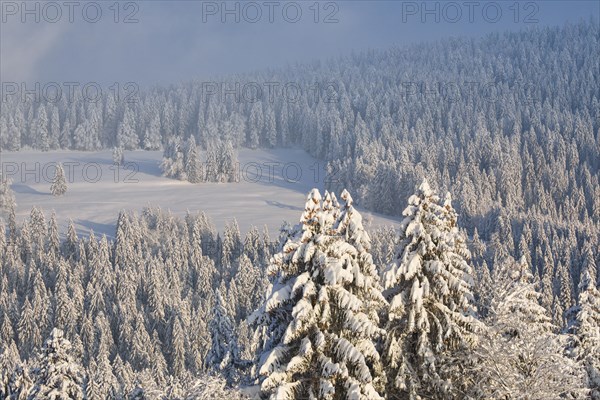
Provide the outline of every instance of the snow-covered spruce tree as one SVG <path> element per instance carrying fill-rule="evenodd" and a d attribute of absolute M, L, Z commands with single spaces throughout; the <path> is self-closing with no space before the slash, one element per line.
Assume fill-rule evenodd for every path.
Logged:
<path fill-rule="evenodd" d="M 480 339 L 475 353 L 477 362 L 473 367 L 472 374 L 477 377 L 477 384 L 473 386 L 473 397 L 488 399 L 500 399 L 515 398 L 533 400 L 568 398 L 583 398 L 585 393 L 583 369 L 571 359 L 564 355 L 564 343 L 568 337 L 561 335 L 557 335 L 545 308 L 539 304 L 540 295 L 535 288 L 535 280 L 525 259 L 517 263 L 510 257 L 495 265 L 493 278 L 494 286 L 486 327 L 480 333 Z"/>
<path fill-rule="evenodd" d="M 181 140 L 177 137 L 176 137 L 169 140 L 166 145 L 164 150 L 163 159 L 160 166 L 164 176 L 182 180 L 188 179 L 185 172 L 184 157 Z"/>
<path fill-rule="evenodd" d="M 595 278 L 596 272 L 595 265 L 591 263 L 586 265 L 585 269 L 582 271 L 582 275 L 578 290 L 579 294 L 577 304 L 570 313 L 574 318 L 570 325 L 570 331 L 575 334 L 573 346 L 576 357 L 584 367 L 587 373 L 587 384 L 591 391 L 590 394 L 593 400 L 600 400 L 600 292 L 595 285 Z"/>
<path fill-rule="evenodd" d="M 67 185 L 64 170 L 62 164 L 58 163 L 55 170 L 55 175 L 53 181 L 51 185 L 50 190 L 53 196 L 61 196 L 65 194 L 67 190 Z"/>
<path fill-rule="evenodd" d="M 405 217 L 400 228 L 400 240 L 396 260 L 389 266 L 384 274 L 386 294 L 390 302 L 387 327 L 388 334 L 385 347 L 385 360 L 388 373 L 388 395 L 392 398 L 461 398 L 467 384 L 462 365 L 476 340 L 475 332 L 478 326 L 471 291 L 473 280 L 465 238 L 457 226 L 457 216 L 450 203 L 449 195 L 442 204 L 425 179 L 414 195 L 409 198 L 409 204 L 403 213 Z"/>
<path fill-rule="evenodd" d="M 33 385 L 29 376 L 28 368 L 22 362 L 16 345 L 12 339 L 4 342 L 0 346 L 0 398 L 6 399 L 10 399 L 14 398 L 16 394 L 20 394 L 24 399 Z"/>
<path fill-rule="evenodd" d="M 39 107 L 38 112 L 37 119 L 33 121 L 32 129 L 35 130 L 35 146 L 43 151 L 49 151 L 48 124 L 48 119 L 46 109 L 43 105 Z"/>
<path fill-rule="evenodd" d="M 0 394 L 6 399 L 32 399 L 31 394 L 34 389 L 34 383 L 30 374 L 30 371 L 26 364 L 22 365 L 19 362 L 11 372 L 8 380 L 5 386 L 1 387 Z"/>
<path fill-rule="evenodd" d="M 120 166 L 124 166 L 125 162 L 124 152 L 122 147 L 114 147 L 112 152 L 113 164 Z"/>
<path fill-rule="evenodd" d="M 139 138 L 136 131 L 136 116 L 134 111 L 129 107 L 127 107 L 124 113 L 122 121 L 119 124 L 116 137 L 117 146 L 129 150 L 133 150 L 139 147 Z"/>
<path fill-rule="evenodd" d="M 219 170 L 220 174 L 218 182 L 226 182 L 230 183 L 238 181 L 238 170 L 239 170 L 237 154 L 233 147 L 232 143 L 229 140 L 225 143 L 221 143 L 219 147 Z"/>
<path fill-rule="evenodd" d="M 225 302 L 222 295 L 221 291 L 217 288 L 213 317 L 208 327 L 211 342 L 211 346 L 205 358 L 205 365 L 206 369 L 219 372 L 225 377 L 229 384 L 235 383 L 236 377 L 235 364 L 238 358 L 237 344 L 235 339 L 234 330 L 234 326 L 230 315 L 225 306 Z"/>
<path fill-rule="evenodd" d="M 488 316 L 487 315 L 490 304 L 493 284 L 490 272 L 485 260 L 476 272 L 477 272 L 477 281 L 475 285 L 475 298 L 479 315 L 482 317 Z"/>
<path fill-rule="evenodd" d="M 35 387 L 32 392 L 31 398 L 57 399 L 64 400 L 71 399 L 75 400 L 84 398 L 83 385 L 83 376 L 82 369 L 73 359 L 69 353 L 71 346 L 70 342 L 64 338 L 61 330 L 54 328 L 42 351 L 40 369 L 33 371 L 36 376 Z"/>
<path fill-rule="evenodd" d="M 219 376 L 206 375 L 198 378 L 193 382 L 191 383 L 190 387 L 186 392 L 184 399 L 189 400 L 241 400 L 247 398 L 235 389 L 227 389 L 227 382 Z"/>
<path fill-rule="evenodd" d="M 266 340 L 259 368 L 262 397 L 275 400 L 292 399 L 382 399 L 384 376 L 376 343 L 384 332 L 378 326 L 377 312 L 385 303 L 377 282 L 377 275 L 368 252 L 369 240 L 363 229 L 360 216 L 352 207 L 350 196 L 337 221 L 332 210 L 323 210 L 322 198 L 318 190 L 314 188 L 309 194 L 300 222 L 279 253 L 272 258 L 269 273 L 277 279 L 267 300 L 253 316 L 266 328 Z"/>
<path fill-rule="evenodd" d="M 161 145 L 160 126 L 160 116 L 157 111 L 151 118 L 149 123 L 144 132 L 143 141 L 143 148 L 146 150 L 156 150 L 160 149 Z"/>
<path fill-rule="evenodd" d="M 15 195 L 11 188 L 11 180 L 8 178 L 4 178 L 0 172 L 0 210 L 9 210 L 16 207 Z"/>
<path fill-rule="evenodd" d="M 206 148 L 206 159 L 204 171 L 204 180 L 208 182 L 218 182 L 219 168 L 218 164 L 219 150 L 217 144 L 215 141 L 212 140 L 207 143 Z"/>
<path fill-rule="evenodd" d="M 237 273 L 232 279 L 232 283 L 235 282 L 237 288 L 235 295 L 237 302 L 235 317 L 236 320 L 240 321 L 246 318 L 261 304 L 264 299 L 265 290 L 268 285 L 268 281 L 265 276 L 264 271 L 254 266 L 248 257 L 244 254 L 239 260 L 239 265 Z"/>
<path fill-rule="evenodd" d="M 559 262 L 557 267 L 556 276 L 556 285 L 558 289 L 558 298 L 563 314 L 558 316 L 560 328 L 566 328 L 568 324 L 566 312 L 570 310 L 574 304 L 573 299 L 573 281 L 569 266 L 565 263 Z"/>
<path fill-rule="evenodd" d="M 197 147 L 194 136 L 191 136 L 188 140 L 186 144 L 186 148 L 184 160 L 184 166 L 187 178 L 189 182 L 194 183 L 198 183 L 203 181 L 204 177 L 200 160 Z"/>

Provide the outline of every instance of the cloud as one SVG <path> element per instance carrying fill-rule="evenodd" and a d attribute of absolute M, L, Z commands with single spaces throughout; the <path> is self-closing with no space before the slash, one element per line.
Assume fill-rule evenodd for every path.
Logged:
<path fill-rule="evenodd" d="M 43 67 L 42 61 L 45 57 L 52 56 L 52 51 L 63 39 L 69 29 L 69 25 L 65 24 L 35 23 L 22 23 L 16 19 L 0 24 L 0 79 L 5 82 L 34 82 L 39 76 L 39 69 Z"/>
<path fill-rule="evenodd" d="M 217 75 L 251 71 L 328 58 L 366 49 L 383 48 L 456 36 L 479 36 L 492 31 L 517 30 L 532 26 L 523 23 L 523 17 L 516 24 L 509 3 L 502 3 L 505 12 L 499 23 L 488 23 L 479 9 L 475 23 L 468 23 L 466 13 L 458 24 L 443 20 L 438 23 L 424 10 L 407 18 L 402 7 L 403 2 L 337 1 L 339 8 L 335 13 L 338 23 L 326 24 L 322 20 L 332 12 L 322 2 L 318 23 L 314 23 L 314 6 L 312 2 L 295 2 L 303 5 L 304 16 L 298 24 L 284 21 L 280 7 L 273 23 L 266 22 L 266 13 L 260 22 L 250 23 L 246 21 L 234 22 L 231 15 L 224 24 L 218 14 L 203 21 L 202 2 L 176 1 L 139 1 L 135 17 L 140 22 L 131 24 L 113 23 L 112 2 L 101 2 L 104 14 L 100 23 L 86 23 L 79 14 L 76 23 L 65 21 L 57 23 L 21 23 L 18 17 L 0 26 L 1 46 L 1 78 L 6 81 L 97 82 L 104 85 L 134 81 L 141 86 L 175 83 L 195 79 L 210 79 Z M 575 8 L 563 2 L 540 2 L 536 17 L 542 25 L 560 24 L 598 12 L 598 6 L 589 2 L 578 2 Z M 121 9 L 121 18 L 132 10 Z"/>

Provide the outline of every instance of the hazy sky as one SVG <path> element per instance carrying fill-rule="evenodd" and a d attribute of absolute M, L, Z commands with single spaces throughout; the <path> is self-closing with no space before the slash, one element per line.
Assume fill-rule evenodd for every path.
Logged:
<path fill-rule="evenodd" d="M 106 85 L 133 81 L 140 85 L 165 84 L 195 79 L 204 80 L 216 75 L 282 66 L 287 63 L 306 62 L 370 48 L 382 48 L 455 36 L 479 36 L 487 32 L 525 29 L 535 26 L 556 25 L 593 17 L 599 22 L 600 6 L 598 1 L 458 1 L 454 2 L 356 1 L 319 2 L 309 1 L 286 2 L 272 1 L 242 2 L 180 1 L 122 1 L 72 2 L 2 1 L 0 33 L 0 79 L 5 82 L 97 82 Z"/>

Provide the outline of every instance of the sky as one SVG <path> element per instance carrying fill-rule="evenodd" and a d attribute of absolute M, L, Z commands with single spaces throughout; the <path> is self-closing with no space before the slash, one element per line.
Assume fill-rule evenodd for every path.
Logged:
<path fill-rule="evenodd" d="M 66 2 L 10 1 L 0 0 L 0 80 L 28 85 L 73 82 L 83 85 L 92 81 L 106 87 L 134 82 L 141 87 L 174 84 L 191 80 L 207 81 L 218 76 L 326 59 L 355 51 L 386 48 L 453 37 L 478 37 L 490 32 L 516 31 L 535 27 L 560 25 L 594 17 L 597 24 L 600 18 L 600 2 L 596 1 L 393 1 L 252 1 L 78 1 Z"/>

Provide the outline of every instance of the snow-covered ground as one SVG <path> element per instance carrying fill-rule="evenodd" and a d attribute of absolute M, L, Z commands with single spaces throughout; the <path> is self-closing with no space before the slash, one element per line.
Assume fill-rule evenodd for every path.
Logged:
<path fill-rule="evenodd" d="M 2 175 L 12 178 L 17 204 L 17 215 L 18 221 L 28 216 L 33 205 L 42 208 L 48 219 L 52 210 L 56 212 L 61 231 L 65 231 L 69 219 L 73 220 L 78 232 L 85 235 L 91 229 L 96 233 L 113 236 L 115 223 L 120 210 L 134 210 L 138 212 L 148 205 L 157 206 L 181 216 L 188 210 L 192 212 L 203 211 L 212 218 L 218 229 L 222 230 L 226 222 L 235 217 L 243 234 L 253 225 L 260 227 L 266 224 L 271 232 L 275 232 L 284 220 L 295 223 L 299 220 L 307 193 L 314 187 L 324 189 L 324 163 L 314 159 L 302 150 L 294 149 L 256 150 L 242 149 L 239 153 L 239 183 L 208 183 L 194 184 L 162 177 L 160 167 L 162 152 L 131 151 L 125 152 L 125 166 L 117 168 L 112 164 L 112 151 L 88 152 L 65 151 L 49 152 L 26 151 L 16 152 L 1 152 Z M 58 162 L 63 163 L 68 183 L 68 191 L 63 197 L 53 197 L 50 193 L 50 187 L 54 174 L 54 165 Z M 396 224 L 396 220 L 364 211 L 365 227 Z"/>

